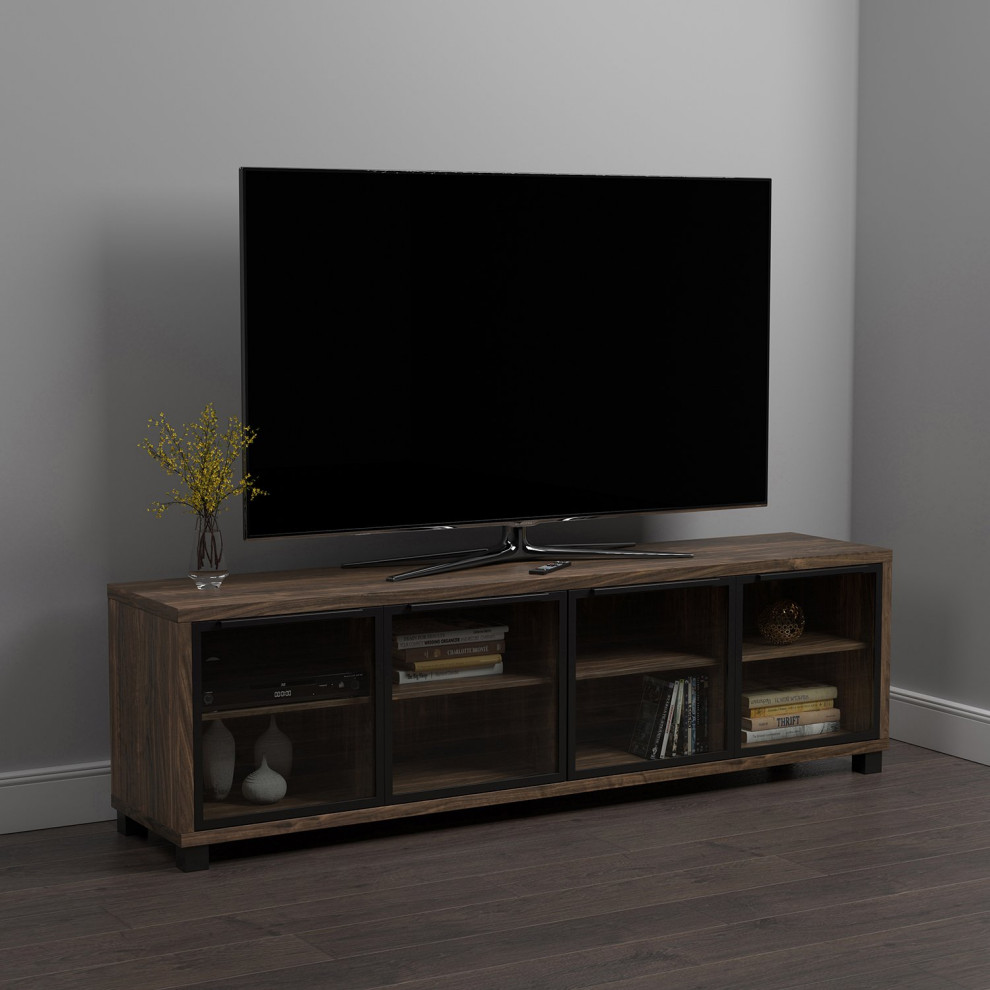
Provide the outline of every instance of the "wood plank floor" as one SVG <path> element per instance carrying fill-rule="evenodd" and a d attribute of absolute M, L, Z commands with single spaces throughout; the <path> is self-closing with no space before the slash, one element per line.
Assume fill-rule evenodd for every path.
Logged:
<path fill-rule="evenodd" d="M 212 990 L 369 990 L 386 986 L 413 990 L 561 990 L 565 988 L 636 990 L 828 988 L 832 990 L 990 988 L 990 768 L 895 742 L 878 776 L 851 773 L 848 759 L 715 778 L 531 806 L 408 822 L 217 849 L 208 872 L 184 874 L 175 869 L 170 848 L 159 840 L 119 836 L 112 822 L 0 837 L 0 986 L 45 990 L 194 987 Z"/>

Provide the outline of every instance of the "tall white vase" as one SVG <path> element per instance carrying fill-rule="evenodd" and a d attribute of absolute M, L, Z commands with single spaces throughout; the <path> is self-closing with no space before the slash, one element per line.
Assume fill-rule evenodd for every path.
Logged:
<path fill-rule="evenodd" d="M 235 738 L 220 719 L 214 721 L 202 737 L 202 760 L 203 790 L 205 799 L 220 801 L 226 798 L 231 789 L 235 765 Z"/>
<path fill-rule="evenodd" d="M 293 747 L 290 739 L 278 728 L 275 716 L 272 714 L 268 728 L 256 740 L 254 748 L 254 763 L 256 767 L 261 767 L 262 760 L 266 760 L 269 767 L 286 779 L 291 773 L 293 757 Z"/>

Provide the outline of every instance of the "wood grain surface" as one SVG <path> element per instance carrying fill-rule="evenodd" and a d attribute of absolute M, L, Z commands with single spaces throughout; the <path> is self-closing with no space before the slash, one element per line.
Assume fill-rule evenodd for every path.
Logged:
<path fill-rule="evenodd" d="M 692 558 L 575 561 L 572 566 L 543 576 L 529 575 L 530 563 L 509 563 L 395 583 L 386 579 L 403 568 L 312 569 L 283 572 L 232 574 L 216 592 L 199 592 L 188 579 L 109 584 L 109 597 L 155 613 L 176 622 L 310 612 L 459 599 L 471 599 L 591 587 L 620 587 L 678 580 L 695 580 L 755 572 L 793 571 L 891 561 L 890 550 L 793 533 L 742 536 L 647 545 L 641 548 L 694 553 Z"/>

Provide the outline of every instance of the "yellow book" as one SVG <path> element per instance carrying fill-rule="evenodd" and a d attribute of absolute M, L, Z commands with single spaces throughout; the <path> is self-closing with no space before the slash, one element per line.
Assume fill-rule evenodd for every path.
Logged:
<path fill-rule="evenodd" d="M 398 669 L 417 671 L 416 672 L 462 669 L 491 666 L 503 659 L 499 653 L 472 656 L 443 658 L 427 660 L 417 660 L 406 662 L 397 659 L 393 660 L 393 666 Z"/>
<path fill-rule="evenodd" d="M 781 681 L 773 684 L 744 686 L 742 697 L 743 707 L 751 709 L 758 707 L 774 706 L 837 698 L 837 687 L 833 685 L 798 680 L 790 681 L 781 678 Z"/>
<path fill-rule="evenodd" d="M 814 711 L 832 708 L 835 703 L 833 698 L 827 698 L 813 701 L 801 702 L 772 706 L 760 706 L 749 708 L 744 704 L 742 711 L 744 715 L 748 717 L 771 716 L 810 711 Z"/>

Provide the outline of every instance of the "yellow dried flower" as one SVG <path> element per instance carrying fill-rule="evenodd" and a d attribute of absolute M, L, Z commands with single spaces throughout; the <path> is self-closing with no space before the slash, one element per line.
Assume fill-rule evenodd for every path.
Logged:
<path fill-rule="evenodd" d="M 157 441 L 145 438 L 138 446 L 149 454 L 169 476 L 176 476 L 182 486 L 169 491 L 165 500 L 153 502 L 149 509 L 160 519 L 171 505 L 183 505 L 186 510 L 211 521 L 230 498 L 242 494 L 249 499 L 266 493 L 256 485 L 253 478 L 246 474 L 235 481 L 235 466 L 242 453 L 255 439 L 257 433 L 232 416 L 223 431 L 213 404 L 209 402 L 196 422 L 184 425 L 181 434 L 169 424 L 163 411 L 148 421 L 149 427 L 158 431 Z"/>

